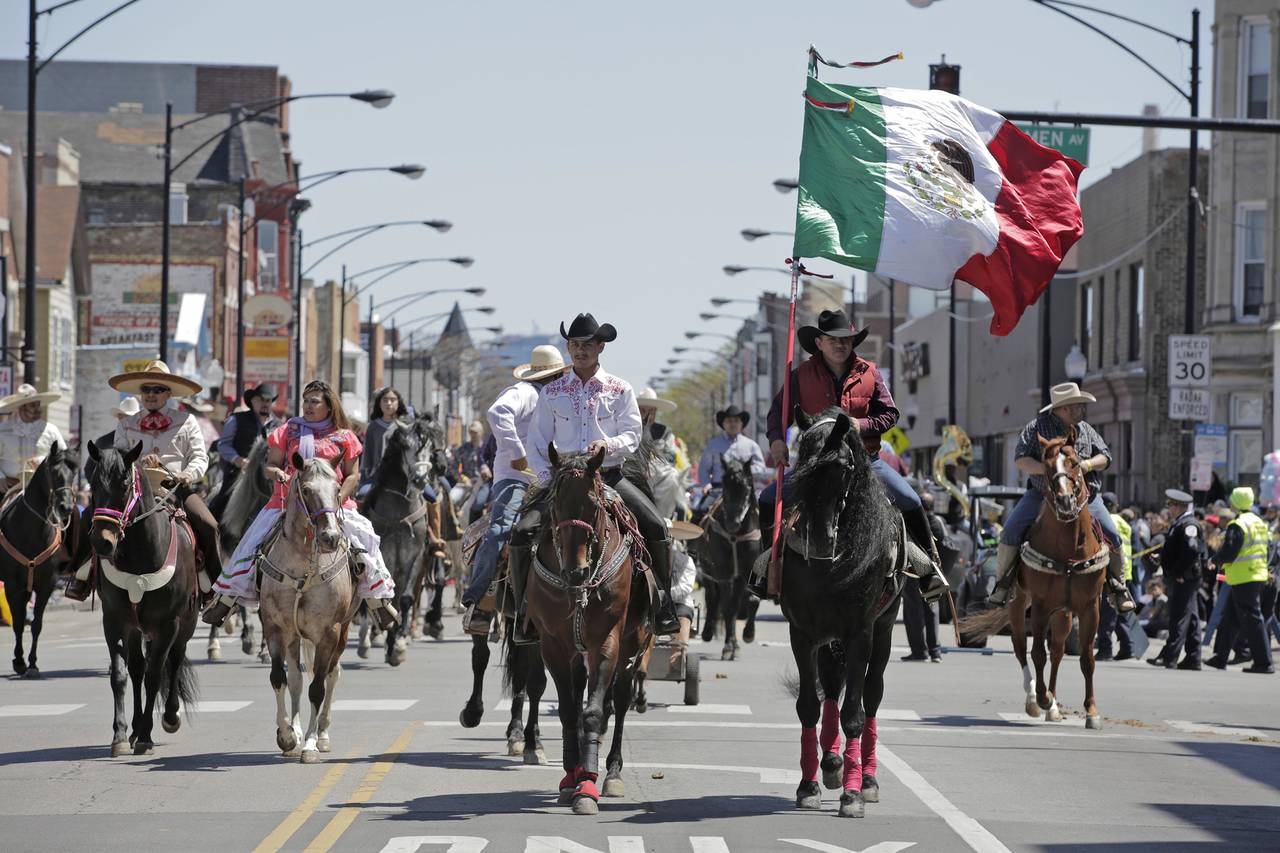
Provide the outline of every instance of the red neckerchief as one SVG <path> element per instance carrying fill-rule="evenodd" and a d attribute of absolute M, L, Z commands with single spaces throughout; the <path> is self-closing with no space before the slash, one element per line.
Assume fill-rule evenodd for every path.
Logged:
<path fill-rule="evenodd" d="M 161 412 L 155 411 L 150 411 L 139 420 L 139 429 L 144 432 L 151 432 L 160 433 L 165 431 L 172 426 L 172 419 L 167 415 Z"/>

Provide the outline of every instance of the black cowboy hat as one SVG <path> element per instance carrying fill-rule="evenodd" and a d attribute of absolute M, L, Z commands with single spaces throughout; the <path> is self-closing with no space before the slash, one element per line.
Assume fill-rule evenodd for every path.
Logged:
<path fill-rule="evenodd" d="M 243 402 L 247 405 L 255 398 L 260 397 L 274 402 L 278 396 L 278 391 L 274 385 L 267 383 L 262 383 L 255 387 L 245 391 L 243 395 Z"/>
<path fill-rule="evenodd" d="M 565 340 L 578 341 L 585 341 L 594 340 L 607 343 L 616 339 L 617 335 L 615 327 L 608 323 L 599 325 L 591 313 L 579 313 L 566 331 L 563 321 L 560 326 L 560 333 Z"/>
<path fill-rule="evenodd" d="M 854 331 L 852 324 L 844 312 L 840 310 L 834 311 L 825 310 L 820 313 L 816 326 L 808 325 L 800 327 L 797 331 L 797 338 L 804 350 L 812 355 L 817 355 L 816 338 L 823 335 L 833 337 L 853 337 L 852 345 L 855 349 L 867 337 L 869 330 L 865 328 L 859 331 Z"/>
<path fill-rule="evenodd" d="M 730 417 L 735 417 L 740 419 L 744 428 L 747 426 L 750 420 L 750 413 L 740 409 L 731 403 L 727 408 L 717 411 L 715 415 L 715 419 L 718 427 L 723 428 L 724 420 Z"/>

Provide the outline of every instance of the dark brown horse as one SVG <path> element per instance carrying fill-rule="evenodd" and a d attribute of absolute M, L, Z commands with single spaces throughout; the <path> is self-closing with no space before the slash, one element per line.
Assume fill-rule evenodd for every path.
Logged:
<path fill-rule="evenodd" d="M 124 755 L 131 746 L 135 754 L 149 754 L 153 749 L 152 733 L 157 696 L 164 698 L 162 722 L 165 732 L 176 732 L 180 726 L 180 705 L 195 700 L 195 679 L 185 651 L 196 626 L 199 593 L 194 536 L 175 504 L 157 498 L 139 463 L 143 443 L 139 442 L 130 450 L 99 449 L 89 442 L 89 455 L 96 465 L 92 480 L 92 531 L 90 539 L 98 570 L 104 634 L 111 659 L 110 680 L 114 698 L 113 755 Z M 124 690 L 131 680 L 133 688 L 132 734 L 128 734 L 124 709 Z"/>
<path fill-rule="evenodd" d="M 726 456 L 722 461 L 723 467 L 721 496 L 708 511 L 701 522 L 707 533 L 695 542 L 705 585 L 708 609 L 703 636 L 705 641 L 714 635 L 717 620 L 725 626 L 725 639 L 721 660 L 735 660 L 740 648 L 737 635 L 737 620 L 746 601 L 748 576 L 761 547 L 760 521 L 750 464 Z M 749 618 L 754 619 L 754 610 Z"/>
<path fill-rule="evenodd" d="M 1090 515 L 1088 490 L 1075 447 L 1074 429 L 1069 436 L 1042 441 L 1046 481 L 1049 491 L 1015 568 L 1016 585 L 1006 608 L 989 611 L 962 621 L 961 631 L 983 638 L 1011 624 L 1014 653 L 1022 670 L 1026 713 L 1037 718 L 1043 709 L 1047 720 L 1055 722 L 1063 719 L 1056 700 L 1057 677 L 1074 614 L 1079 620 L 1080 665 L 1085 683 L 1084 707 L 1087 729 L 1101 729 L 1093 683 L 1095 664 L 1094 643 L 1099 622 L 1099 601 L 1104 587 L 1109 554 Z M 1035 686 L 1033 692 L 1031 668 L 1027 665 L 1025 619 L 1028 603 L 1031 609 Z M 1047 685 L 1044 676 L 1046 633 L 1049 637 L 1050 676 Z"/>
<path fill-rule="evenodd" d="M 37 648 L 46 606 L 55 587 L 58 574 L 81 566 L 88 557 L 88 538 L 75 504 L 74 488 L 78 466 L 73 456 L 58 442 L 40 464 L 23 490 L 13 495 L 0 510 L 0 575 L 13 619 L 15 642 L 13 670 L 19 676 L 38 679 Z M 26 622 L 27 604 L 33 592 L 35 596 L 34 616 L 31 625 L 30 654 L 24 659 L 23 638 Z"/>
<path fill-rule="evenodd" d="M 625 508 L 607 494 L 599 473 L 604 457 L 603 449 L 592 456 L 560 457 L 553 444 L 547 451 L 554 471 L 548 494 L 549 513 L 535 547 L 527 594 L 527 613 L 539 632 L 543 659 L 557 687 L 563 742 L 563 764 L 566 774 L 558 785 L 562 802 L 572 802 L 575 814 L 597 814 L 599 796 L 623 796 L 621 748 L 625 713 L 630 706 L 634 669 L 651 636 L 645 620 L 653 599 L 647 572 L 640 571 L 634 555 L 639 533 Z M 599 741 L 606 728 L 606 697 L 611 691 L 616 722 L 603 790 L 597 790 Z"/>

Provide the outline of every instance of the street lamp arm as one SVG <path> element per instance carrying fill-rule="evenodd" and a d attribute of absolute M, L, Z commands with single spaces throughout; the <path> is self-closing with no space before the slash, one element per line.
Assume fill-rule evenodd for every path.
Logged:
<path fill-rule="evenodd" d="M 438 227 L 440 223 L 436 221 L 426 221 L 418 219 L 412 220 L 400 220 L 363 226 L 347 229 L 308 241 L 303 245 L 304 249 L 310 248 L 320 243 L 355 233 L 375 230 L 388 227 L 415 224 L 422 224 L 431 227 Z"/>
<path fill-rule="evenodd" d="M 1031 0 L 1036 4 L 1056 12 L 1075 21 L 1111 42 L 1158 76 L 1188 101 L 1192 100 L 1192 93 L 1184 89 L 1134 50 L 1096 25 L 1053 4 L 1061 0 Z M 1141 25 L 1175 39 L 1180 43 L 1191 44 L 1186 39 L 1120 15 L 1113 16 Z M 1074 3 L 1063 3 L 1071 6 L 1105 13 L 1105 11 Z"/>
<path fill-rule="evenodd" d="M 35 69 L 37 73 L 50 63 L 61 53 L 84 35 L 97 26 L 113 16 L 140 1 L 138 0 L 127 0 L 125 2 L 107 12 L 80 30 L 60 46 L 43 61 L 38 64 Z M 51 14 L 60 9 L 80 1 L 78 0 L 64 0 L 66 1 L 37 12 L 37 16 Z"/>
<path fill-rule="evenodd" d="M 378 282 L 407 268 L 421 263 L 434 262 L 451 262 L 463 266 L 470 266 L 471 258 L 438 257 L 412 259 L 388 263 L 364 270 L 352 275 L 347 276 L 347 283 L 353 282 L 357 278 L 370 273 L 386 270 L 383 274 L 359 287 L 352 293 L 351 298 L 355 299 L 363 292 Z"/>
<path fill-rule="evenodd" d="M 306 276 L 322 262 L 349 245 L 388 227 L 416 224 L 428 224 L 419 219 L 384 223 L 370 226 L 366 226 L 362 229 L 352 229 L 323 237 L 304 245 L 304 249 L 316 243 L 322 242 L 359 231 L 331 249 L 304 269 L 301 275 Z"/>
<path fill-rule="evenodd" d="M 198 153 L 221 138 L 232 130 L 293 99 L 278 100 L 273 104 L 256 111 L 245 113 L 226 127 L 208 138 L 193 149 L 177 162 L 170 166 L 168 172 L 170 176 L 174 174 Z M 200 121 L 222 113 L 218 112 L 205 114 L 170 128 L 171 133 Z"/>
<path fill-rule="evenodd" d="M 442 288 L 422 292 L 403 295 L 374 304 L 374 310 L 383 309 L 397 303 L 404 303 L 383 317 L 384 322 L 398 312 L 423 299 L 444 293 L 460 293 L 467 292 L 467 288 Z"/>
<path fill-rule="evenodd" d="M 299 184 L 304 180 L 313 181 L 305 186 L 299 186 L 298 193 L 308 191 L 326 182 L 351 173 L 392 171 L 409 176 L 413 179 L 420 176 L 425 169 L 420 166 L 403 165 L 391 167 L 361 167 L 307 175 L 305 179 L 299 179 Z"/>
<path fill-rule="evenodd" d="M 1067 0 L 1033 0 L 1042 5 L 1051 6 L 1063 6 L 1081 9 L 1123 21 L 1166 36 L 1190 47 L 1191 41 L 1176 34 L 1140 20 L 1105 9 Z"/>

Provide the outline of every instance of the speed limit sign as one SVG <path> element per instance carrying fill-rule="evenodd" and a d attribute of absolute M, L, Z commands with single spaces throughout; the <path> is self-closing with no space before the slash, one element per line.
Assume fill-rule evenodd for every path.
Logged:
<path fill-rule="evenodd" d="M 1211 340 L 1208 336 L 1188 335 L 1169 335 L 1169 387 L 1208 387 L 1211 376 Z"/>

